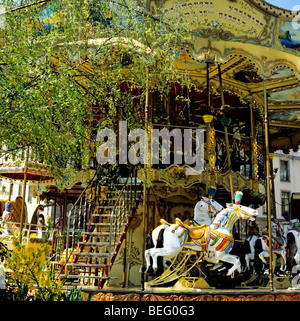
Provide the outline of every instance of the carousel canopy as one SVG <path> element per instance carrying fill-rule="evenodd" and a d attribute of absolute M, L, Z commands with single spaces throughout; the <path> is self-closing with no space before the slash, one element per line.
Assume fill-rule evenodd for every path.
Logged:
<path fill-rule="evenodd" d="M 186 45 L 178 55 L 176 63 L 179 70 L 184 73 L 188 73 L 197 88 L 204 89 L 206 84 L 207 69 L 207 62 L 209 62 L 209 73 L 212 86 L 217 90 L 220 86 L 218 76 L 218 64 L 220 64 L 223 80 L 223 86 L 226 93 L 233 94 L 239 97 L 241 104 L 252 104 L 260 113 L 263 119 L 264 100 L 263 95 L 265 80 L 268 97 L 269 125 L 271 145 L 287 151 L 291 148 L 297 151 L 300 140 L 300 88 L 299 84 L 300 60 L 300 31 L 295 24 L 295 18 L 297 13 L 274 6 L 262 0 L 222 1 L 215 0 L 209 1 L 199 1 L 176 3 L 167 0 L 162 2 L 151 1 L 153 11 L 159 12 L 167 18 L 181 14 L 190 24 L 195 26 L 194 33 L 190 43 Z M 260 132 L 261 138 L 264 132 Z"/>

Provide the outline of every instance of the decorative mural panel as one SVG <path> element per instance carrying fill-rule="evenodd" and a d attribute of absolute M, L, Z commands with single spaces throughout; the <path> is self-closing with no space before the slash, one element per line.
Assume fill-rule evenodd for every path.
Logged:
<path fill-rule="evenodd" d="M 276 92 L 270 94 L 270 101 L 275 101 L 279 102 L 286 101 L 295 101 L 299 102 L 300 100 L 300 88 L 298 87 L 294 88 L 293 88 Z"/>
<path fill-rule="evenodd" d="M 196 184 L 206 184 L 206 172 L 204 172 L 200 175 L 195 175 L 185 176 L 185 170 L 186 166 L 171 165 L 170 167 L 164 170 L 159 170 L 151 168 L 148 172 L 147 179 L 149 185 L 151 186 L 155 185 L 154 190 L 159 196 L 164 197 L 169 197 L 173 196 L 178 195 L 181 190 L 186 197 L 189 193 L 188 199 L 195 199 L 195 190 L 189 188 Z M 240 190 L 251 189 L 253 183 L 245 177 L 239 172 L 233 172 L 233 182 L 236 189 Z M 225 173 L 215 173 L 213 178 L 216 184 L 222 185 L 229 193 L 230 187 L 229 173 L 228 171 Z M 145 180 L 145 172 L 141 169 L 138 173 L 138 178 L 143 181 Z M 163 182 L 165 186 L 157 185 L 156 186 L 157 182 Z M 183 187 L 180 191 L 179 187 Z"/>
<path fill-rule="evenodd" d="M 286 21 L 283 26 L 279 28 L 280 34 L 279 32 L 278 38 L 282 47 L 286 49 L 292 49 L 292 52 L 299 51 L 300 49 L 300 30 L 295 29 L 293 22 Z"/>
<path fill-rule="evenodd" d="M 165 1 L 164 5 L 160 8 L 164 14 L 168 17 L 178 14 L 183 14 L 187 21 L 195 22 L 195 35 L 200 37 L 224 40 L 249 42 L 267 46 L 271 44 L 272 40 L 272 36 L 275 24 L 275 19 L 252 6 L 246 1 L 233 2 L 231 1 L 218 1 L 194 1 L 192 2 L 180 1 L 174 4 L 174 1 Z"/>

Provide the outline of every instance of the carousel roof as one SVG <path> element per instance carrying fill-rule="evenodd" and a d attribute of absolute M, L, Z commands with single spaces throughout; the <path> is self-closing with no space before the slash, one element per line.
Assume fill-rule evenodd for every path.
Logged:
<path fill-rule="evenodd" d="M 233 115 L 242 119 L 245 124 L 249 119 L 249 115 L 244 113 L 244 108 L 251 103 L 260 114 L 262 120 L 264 116 L 264 80 L 268 95 L 269 126 L 271 145 L 288 152 L 290 148 L 297 150 L 300 142 L 300 30 L 295 27 L 294 22 L 296 14 L 289 10 L 280 8 L 261 0 L 240 0 L 187 1 L 175 4 L 173 0 L 158 1 L 150 0 L 150 11 L 159 12 L 168 19 L 180 14 L 185 18 L 194 29 L 189 42 L 178 49 L 175 64 L 179 72 L 189 75 L 197 92 L 192 98 L 192 91 L 190 98 L 192 102 L 204 103 L 207 77 L 207 62 L 209 62 L 209 76 L 212 87 L 213 103 L 217 108 L 221 106 L 219 87 L 218 65 L 221 65 L 222 80 L 225 93 L 225 103 L 234 107 Z M 90 39 L 89 46 L 93 47 L 104 39 Z M 148 50 L 139 42 L 130 45 L 137 46 L 138 50 Z M 120 44 L 124 39 L 113 38 L 113 41 Z M 85 66 L 87 73 L 91 72 L 89 66 Z M 195 110 L 194 117 L 201 117 Z M 265 135 L 261 129 L 261 138 Z M 232 95 L 238 97 L 232 100 Z"/>
<path fill-rule="evenodd" d="M 218 75 L 218 64 L 221 68 L 225 98 L 230 103 L 229 97 L 233 94 L 238 97 L 240 103 L 241 115 L 246 105 L 252 104 L 263 120 L 264 103 L 263 94 L 265 81 L 268 95 L 269 124 L 271 144 L 288 152 L 290 148 L 297 150 L 300 142 L 300 31 L 297 24 L 298 12 L 280 8 L 262 0 L 226 0 L 194 1 L 175 2 L 171 0 L 158 1 L 150 0 L 150 10 L 163 15 L 166 19 L 174 17 L 179 13 L 187 21 L 193 29 L 190 41 L 178 49 L 175 64 L 179 71 L 189 75 L 196 89 L 200 92 L 204 92 L 206 84 L 207 61 L 210 61 L 209 68 L 210 81 L 217 97 L 220 85 Z M 41 20 L 51 24 L 51 11 L 45 10 L 46 0 L 41 8 L 42 12 Z M 94 46 L 102 39 L 91 39 L 89 45 Z M 137 42 L 138 50 L 143 50 L 144 46 Z M 195 101 L 201 100 L 200 96 L 195 96 Z"/>
<path fill-rule="evenodd" d="M 153 10 L 159 10 L 167 17 L 171 17 L 180 12 L 191 25 L 195 24 L 194 35 L 191 42 L 182 48 L 178 55 L 176 63 L 179 70 L 186 73 L 188 72 L 197 88 L 204 89 L 206 82 L 206 61 L 211 60 L 209 71 L 210 79 L 216 90 L 219 86 L 218 73 L 218 64 L 220 64 L 223 80 L 223 87 L 226 92 L 237 95 L 242 103 L 252 103 L 259 111 L 263 119 L 264 100 L 263 93 L 265 79 L 268 96 L 269 126 L 270 130 L 271 144 L 287 151 L 291 148 L 297 150 L 300 142 L 300 31 L 295 25 L 295 12 L 277 7 L 262 0 L 245 0 L 237 1 L 231 0 L 191 1 L 176 5 L 172 0 L 162 2 L 152 1 Z"/>

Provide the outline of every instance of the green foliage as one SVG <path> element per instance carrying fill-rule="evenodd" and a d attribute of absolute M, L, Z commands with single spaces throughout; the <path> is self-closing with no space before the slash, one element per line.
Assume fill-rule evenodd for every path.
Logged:
<path fill-rule="evenodd" d="M 183 43 L 189 41 L 191 25 L 183 24 L 179 11 L 175 20 L 168 20 L 162 15 L 148 11 L 141 5 L 142 1 L 124 0 L 103 1 L 99 0 L 71 1 L 52 0 L 42 6 L 23 1 L 24 7 L 9 10 L 19 5 L 18 1 L 7 0 L 2 2 L 7 9 L 5 29 L 0 29 L 0 131 L 3 147 L 0 156 L 19 156 L 25 147 L 30 144 L 33 158 L 55 167 L 54 176 L 63 176 L 61 169 L 70 167 L 76 170 L 83 168 L 89 163 L 89 157 L 93 157 L 97 129 L 106 127 L 115 128 L 117 119 L 127 119 L 129 129 L 143 126 L 142 114 L 145 98 L 145 89 L 155 90 L 167 95 L 173 82 L 185 82 L 175 69 L 174 62 Z"/>
<path fill-rule="evenodd" d="M 3 262 L 8 251 L 8 249 L 6 245 L 0 241 L 0 263 L 2 263 Z"/>
<path fill-rule="evenodd" d="M 6 254 L 5 267 L 10 270 L 7 282 L 8 286 L 6 290 L 0 290 L 0 301 L 83 301 L 82 290 L 74 286 L 71 291 L 64 292 L 61 287 L 54 278 L 48 254 L 50 251 L 49 241 L 45 239 L 34 248 L 29 248 L 35 245 L 32 244 L 20 244 L 17 238 L 13 238 L 13 250 Z M 92 297 L 91 292 L 85 300 L 90 301 Z"/>
<path fill-rule="evenodd" d="M 18 287 L 22 298 L 24 293 L 29 291 L 27 290 L 36 286 L 41 291 L 38 291 L 40 296 L 45 299 L 47 295 L 51 295 L 52 292 L 57 286 L 52 280 L 50 261 L 48 255 L 50 251 L 50 246 L 48 242 L 44 242 L 35 244 L 21 244 L 17 238 L 13 238 L 13 250 L 7 253 L 4 267 L 11 271 L 9 274 L 8 283 L 16 284 Z M 49 293 L 47 293 L 43 290 L 47 288 Z"/>

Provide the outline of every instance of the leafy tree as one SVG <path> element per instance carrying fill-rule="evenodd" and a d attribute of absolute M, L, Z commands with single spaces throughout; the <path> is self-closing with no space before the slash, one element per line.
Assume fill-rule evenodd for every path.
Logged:
<path fill-rule="evenodd" d="M 13 250 L 8 252 L 6 256 L 5 267 L 10 271 L 9 274 L 8 283 L 17 285 L 18 291 L 15 291 L 16 295 L 16 300 L 21 301 L 32 299 L 33 297 L 43 300 L 48 300 L 59 293 L 59 288 L 56 282 L 53 281 L 48 253 L 50 252 L 50 247 L 48 242 L 43 242 L 35 249 L 27 247 L 27 244 L 21 244 L 17 238 L 13 238 Z M 34 288 L 38 287 L 34 297 L 31 293 L 31 296 L 29 290 Z"/>
<path fill-rule="evenodd" d="M 54 167 L 53 172 L 56 176 L 62 175 L 61 170 L 69 166 L 76 170 L 87 167 L 95 149 L 95 140 L 97 129 L 106 127 L 115 128 L 119 119 L 127 119 L 130 128 L 140 127 L 144 125 L 143 112 L 147 90 L 159 92 L 163 98 L 168 93 L 175 82 L 185 83 L 175 68 L 174 61 L 183 43 L 189 41 L 192 31 L 188 24 L 184 23 L 179 10 L 175 20 L 167 19 L 160 12 L 154 13 L 147 9 L 144 1 L 122 0 L 103 1 L 99 0 L 43 1 L 21 1 L 3 0 L 2 4 L 6 7 L 5 28 L 0 29 L 0 131 L 2 148 L 0 156 L 18 156 L 29 145 L 31 149 L 33 158 Z M 174 9 L 178 8 L 175 1 Z"/>

